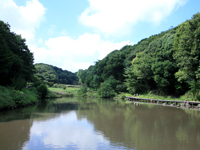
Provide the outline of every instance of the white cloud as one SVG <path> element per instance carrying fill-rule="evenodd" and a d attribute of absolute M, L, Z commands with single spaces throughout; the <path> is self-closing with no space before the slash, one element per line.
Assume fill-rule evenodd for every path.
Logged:
<path fill-rule="evenodd" d="M 96 34 L 91 35 L 91 34 L 86 33 L 84 34 L 79 36 L 79 38 L 75 40 L 67 36 L 62 36 L 54 38 L 50 38 L 46 43 L 47 47 L 52 51 L 56 50 L 59 51 L 59 55 L 70 55 L 74 56 L 78 55 L 87 56 L 92 56 L 97 48 L 99 44 L 100 40 L 100 36 Z M 57 53 L 54 54 L 57 55 Z"/>
<path fill-rule="evenodd" d="M 90 6 L 80 15 L 79 20 L 81 23 L 87 26 L 92 27 L 99 30 L 108 35 L 121 35 L 126 34 L 131 31 L 130 30 L 132 26 L 140 21 L 151 22 L 157 25 L 165 18 L 170 15 L 171 12 L 181 6 L 185 4 L 188 0 L 133 0 L 88 0 Z"/>
<path fill-rule="evenodd" d="M 13 31 L 18 34 L 21 34 L 24 39 L 25 37 L 27 41 L 33 40 L 35 35 L 35 29 L 39 26 L 41 22 L 44 18 L 45 10 L 46 10 L 41 3 L 37 0 L 35 0 L 27 1 L 26 6 L 17 6 L 15 2 L 12 0 L 1 0 L 0 3 L 0 20 L 4 20 L 2 21 L 7 22 L 11 25 L 12 32 Z"/>
<path fill-rule="evenodd" d="M 96 56 L 96 59 L 100 59 L 104 58 L 107 54 L 114 50 L 119 49 L 128 44 L 133 44 L 129 42 L 131 41 L 124 41 L 119 43 L 115 43 L 110 41 L 105 41 L 101 39 L 100 35 L 96 34 L 92 34 L 86 33 L 84 34 L 79 36 L 78 39 L 73 39 L 67 36 L 62 36 L 48 39 L 45 43 L 46 43 L 46 47 L 44 47 L 38 48 L 34 46 L 30 46 L 31 51 L 34 52 L 35 59 L 35 63 L 39 63 L 41 62 L 57 66 L 70 71 L 75 72 L 79 70 L 77 69 L 87 69 L 94 62 Z M 89 60 L 83 63 L 79 62 L 80 59 L 85 59 Z M 98 56 L 95 55 L 98 54 Z"/>

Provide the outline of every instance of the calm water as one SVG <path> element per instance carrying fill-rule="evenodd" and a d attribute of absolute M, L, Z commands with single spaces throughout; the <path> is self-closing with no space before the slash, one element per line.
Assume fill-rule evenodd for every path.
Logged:
<path fill-rule="evenodd" d="M 31 107 L 17 110 L 0 113 L 0 149 L 3 150 L 52 150 L 57 149 L 61 150 L 80 149 L 89 149 L 93 150 L 98 149 L 123 149 L 146 150 L 199 150 L 200 144 L 200 111 L 181 109 L 148 104 L 143 104 L 136 106 L 133 104 L 128 104 L 112 102 L 107 102 L 104 100 L 100 100 L 91 102 L 87 101 L 72 99 L 66 99 L 67 103 L 60 103 L 64 99 L 59 99 L 56 101 L 52 101 Z"/>

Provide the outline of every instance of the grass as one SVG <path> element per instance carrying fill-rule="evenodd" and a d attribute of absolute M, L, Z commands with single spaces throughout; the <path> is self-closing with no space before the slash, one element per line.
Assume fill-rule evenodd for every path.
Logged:
<path fill-rule="evenodd" d="M 66 88 L 55 88 L 51 87 L 47 89 L 50 89 L 48 90 L 58 95 L 65 97 L 70 97 L 77 96 L 77 93 L 81 86 L 76 85 L 72 86 L 66 85 Z M 87 97 L 90 98 L 94 98 L 99 97 L 97 91 L 95 91 L 92 89 L 88 88 L 87 91 Z"/>
<path fill-rule="evenodd" d="M 153 99 L 166 100 L 170 100 L 185 101 L 185 100 L 192 101 L 197 101 L 197 97 L 194 96 L 196 95 L 191 94 L 193 93 L 189 91 L 183 95 L 179 97 L 176 97 L 167 95 L 163 95 L 163 96 L 155 94 L 152 92 L 150 92 L 146 94 L 140 94 L 137 96 L 135 97 L 144 98 Z M 130 96 L 134 97 L 135 96 L 128 93 L 125 93 L 125 96 Z"/>
<path fill-rule="evenodd" d="M 142 98 L 155 99 L 166 100 L 170 100 L 185 101 L 187 99 L 189 101 L 195 101 L 197 100 L 195 96 L 194 97 L 190 91 L 189 91 L 183 95 L 179 97 L 177 97 L 166 95 L 159 95 L 152 92 L 150 92 L 146 94 L 140 94 L 136 97 Z M 63 96 L 68 97 L 77 96 L 77 93 L 81 86 L 79 85 L 64 85 L 63 88 L 49 88 L 50 91 L 58 95 L 56 96 L 59 97 Z M 90 98 L 98 98 L 99 96 L 97 92 L 92 89 L 88 88 L 87 91 L 87 97 Z M 122 96 L 135 96 L 129 93 L 121 93 L 117 96 L 116 95 L 115 100 L 120 100 L 124 97 Z"/>
<path fill-rule="evenodd" d="M 77 92 L 79 89 L 80 88 L 74 87 L 60 88 L 54 88 L 50 87 L 49 89 L 48 87 L 49 91 L 50 91 L 57 95 L 57 96 L 62 97 L 62 96 L 65 97 L 71 97 L 75 96 Z"/>
<path fill-rule="evenodd" d="M 20 91 L 14 90 L 11 88 L 6 88 L 2 86 L 0 86 L 0 110 L 4 110 L 17 108 L 22 107 L 38 102 L 37 95 L 34 91 L 30 91 L 27 89 L 23 89 Z"/>
<path fill-rule="evenodd" d="M 91 98 L 95 98 L 99 97 L 98 93 L 96 93 L 98 92 L 92 89 L 88 89 L 87 96 Z"/>
<path fill-rule="evenodd" d="M 163 96 L 155 94 L 151 92 L 150 92 L 146 94 L 137 94 L 139 95 L 135 97 L 142 98 L 152 99 L 167 100 L 171 100 L 184 101 L 185 99 L 185 97 L 179 97 L 179 98 L 167 95 L 163 95 Z M 125 96 L 130 96 L 134 97 L 134 95 L 127 93 L 125 93 Z"/>
<path fill-rule="evenodd" d="M 62 97 L 62 95 L 54 93 L 54 92 L 48 90 L 48 92 L 46 98 L 58 98 Z"/>
<path fill-rule="evenodd" d="M 138 97 L 143 98 L 154 99 L 167 100 L 177 100 L 176 97 L 168 96 L 162 96 L 154 94 L 153 94 L 149 92 L 148 94 L 145 94 L 137 96 Z"/>

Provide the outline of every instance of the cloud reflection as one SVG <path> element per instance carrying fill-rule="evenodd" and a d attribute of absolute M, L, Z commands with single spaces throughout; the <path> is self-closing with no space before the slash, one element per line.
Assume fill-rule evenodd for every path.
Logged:
<path fill-rule="evenodd" d="M 103 146 L 107 145 L 106 147 L 110 145 L 110 143 L 101 133 L 94 130 L 94 126 L 85 119 L 78 120 L 75 111 L 66 114 L 62 114 L 56 118 L 48 120 L 42 121 L 34 121 L 30 133 L 30 141 L 24 147 L 24 149 L 44 148 L 53 149 L 99 149 L 103 144 Z"/>

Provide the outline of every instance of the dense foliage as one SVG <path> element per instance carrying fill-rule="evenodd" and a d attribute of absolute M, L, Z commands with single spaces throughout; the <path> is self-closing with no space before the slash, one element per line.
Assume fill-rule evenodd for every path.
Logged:
<path fill-rule="evenodd" d="M 36 71 L 35 76 L 45 83 L 46 84 L 50 86 L 54 85 L 55 83 L 62 84 L 77 84 L 78 80 L 78 78 L 76 74 L 66 70 L 63 70 L 60 68 L 46 64 L 40 63 L 39 64 L 35 64 Z"/>
<path fill-rule="evenodd" d="M 28 47 L 25 42 L 25 39 L 21 38 L 21 36 L 14 33 L 10 31 L 10 26 L 2 21 L 0 21 L 0 85 L 6 86 L 10 86 L 11 85 L 17 80 L 21 80 L 24 84 L 23 86 L 25 87 L 27 81 L 31 81 L 33 74 L 34 70 L 33 59 L 34 61 L 33 55 L 28 48 Z"/>
<path fill-rule="evenodd" d="M 192 18 L 193 19 L 186 21 L 188 22 L 183 23 L 179 26 L 175 37 L 174 44 L 174 57 L 176 60 L 177 64 L 179 68 L 178 72 L 176 72 L 175 76 L 177 77 L 179 82 L 186 82 L 189 84 L 192 91 L 194 93 L 198 93 L 200 88 L 200 13 L 196 13 Z M 197 98 L 200 99 L 200 95 L 196 94 Z"/>
<path fill-rule="evenodd" d="M 26 106 L 37 102 L 39 98 L 44 98 L 48 93 L 46 85 L 39 86 L 42 82 L 35 77 L 34 76 L 35 68 L 33 64 L 33 53 L 31 53 L 26 44 L 24 39 L 19 35 L 15 34 L 15 33 L 10 31 L 10 25 L 0 20 L 0 110 L 7 109 L 12 109 Z M 27 86 L 31 84 L 31 87 Z"/>
<path fill-rule="evenodd" d="M 189 91 L 193 93 L 193 99 L 199 99 L 200 75 L 200 13 L 196 13 L 192 18 L 192 19 L 185 22 L 174 28 L 168 30 L 157 35 L 154 35 L 142 40 L 133 46 L 126 46 L 119 50 L 116 50 L 107 55 L 104 59 L 97 61 L 95 65 L 85 70 L 79 70 L 77 75 L 80 83 L 94 89 L 103 89 L 101 86 L 110 85 L 113 90 L 118 93 L 128 91 L 133 94 L 138 93 L 147 93 L 151 91 L 158 94 L 179 96 Z"/>
<path fill-rule="evenodd" d="M 115 96 L 115 92 L 112 87 L 111 84 L 110 84 L 106 82 L 104 82 L 104 84 L 103 82 L 98 90 L 99 97 L 100 96 L 106 98 L 114 97 Z"/>
<path fill-rule="evenodd" d="M 77 96 L 80 97 L 87 97 L 87 87 L 86 86 L 82 86 L 77 92 Z"/>
<path fill-rule="evenodd" d="M 2 86 L 0 86 L 0 110 L 14 109 L 17 108 L 22 107 L 38 102 L 38 99 L 37 92 L 33 92 L 29 90 L 24 88 L 20 91 L 16 91 L 10 88 L 6 88 Z"/>
<path fill-rule="evenodd" d="M 38 94 L 40 97 L 44 99 L 46 96 L 48 92 L 48 90 L 46 86 L 42 83 L 37 87 Z"/>
<path fill-rule="evenodd" d="M 105 85 L 100 83 L 106 82 L 111 86 L 112 92 L 110 93 L 122 91 L 126 91 L 126 88 L 124 84 L 124 80 L 125 78 L 123 74 L 124 74 L 124 70 L 125 64 L 126 66 L 125 60 L 128 56 L 128 55 L 131 51 L 131 46 L 124 46 L 120 51 L 116 50 L 107 55 L 104 59 L 97 61 L 95 65 L 94 66 L 90 66 L 87 70 L 84 70 L 80 69 L 77 74 L 77 75 L 79 78 L 79 83 L 87 86 L 96 90 L 101 86 Z M 109 97 L 107 96 L 102 96 L 105 97 Z M 112 96 L 115 94 L 111 94 Z M 105 84 L 106 86 L 108 85 L 106 84 Z M 103 86 L 102 89 L 104 89 Z"/>

